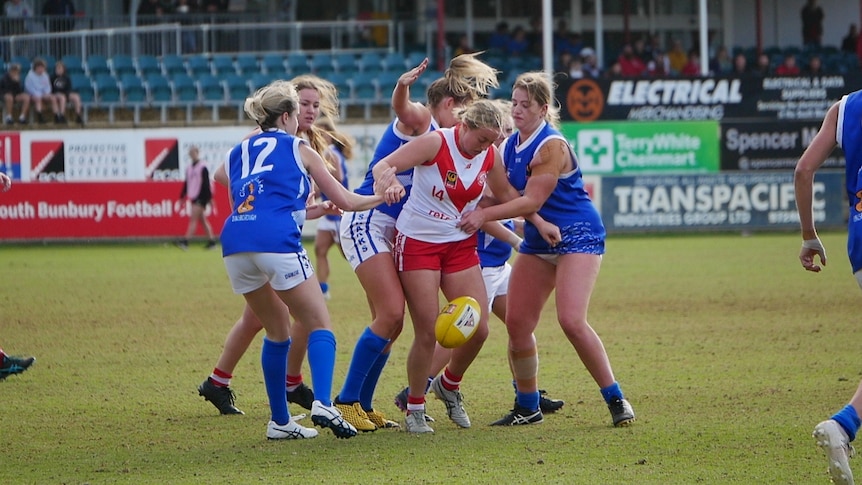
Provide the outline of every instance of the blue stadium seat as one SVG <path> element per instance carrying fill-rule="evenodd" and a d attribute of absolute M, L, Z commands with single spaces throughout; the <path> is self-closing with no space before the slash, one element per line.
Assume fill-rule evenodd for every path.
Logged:
<path fill-rule="evenodd" d="M 295 76 L 311 72 L 307 57 L 305 54 L 297 52 L 292 52 L 287 56 L 286 65 L 291 76 Z"/>
<path fill-rule="evenodd" d="M 349 53 L 341 53 L 334 56 L 334 63 L 338 73 L 348 76 L 350 76 L 359 71 L 358 60 L 355 54 Z"/>
<path fill-rule="evenodd" d="M 310 57 L 309 63 L 312 73 L 322 78 L 326 78 L 335 72 L 335 64 L 332 55 L 328 53 L 315 53 Z"/>
<path fill-rule="evenodd" d="M 382 60 L 383 69 L 386 71 L 395 71 L 402 74 L 406 69 L 406 61 L 405 57 L 401 54 L 397 52 L 393 52 L 387 54 Z"/>
<path fill-rule="evenodd" d="M 45 54 L 40 56 L 46 63 L 47 68 L 47 72 L 51 75 L 53 74 L 56 61 L 56 56 L 49 54 Z"/>
<path fill-rule="evenodd" d="M 376 74 L 382 71 L 382 59 L 380 55 L 374 52 L 365 52 L 359 59 L 360 70 L 365 73 L 371 73 Z"/>
<path fill-rule="evenodd" d="M 70 77 L 74 74 L 85 74 L 85 70 L 83 62 L 80 56 L 73 55 L 67 55 L 62 58 L 67 73 Z M 24 67 L 22 64 L 22 68 Z"/>
<path fill-rule="evenodd" d="M 111 72 L 107 57 L 100 55 L 91 55 L 87 57 L 86 63 L 87 71 L 91 77 L 95 79 L 101 75 L 106 74 L 110 74 Z"/>
<path fill-rule="evenodd" d="M 110 62 L 113 74 L 121 80 L 125 74 L 136 74 L 137 72 L 133 58 L 128 55 L 114 55 Z"/>
<path fill-rule="evenodd" d="M 90 77 L 82 72 L 78 72 L 73 74 L 68 74 L 71 82 L 72 91 L 78 92 L 82 102 L 87 103 L 93 102 L 95 99 L 95 91 Z"/>
<path fill-rule="evenodd" d="M 228 74 L 222 77 L 223 82 L 227 90 L 229 100 L 234 101 L 244 101 L 250 94 L 250 89 L 249 84 L 246 78 L 237 74 Z"/>
<path fill-rule="evenodd" d="M 377 100 L 377 88 L 376 77 L 377 73 L 359 72 L 351 78 L 352 98 L 356 100 Z"/>
<path fill-rule="evenodd" d="M 145 77 L 151 103 L 152 102 L 160 102 L 158 103 L 171 102 L 173 99 L 173 92 L 169 80 L 165 76 L 160 73 L 152 73 Z"/>
<path fill-rule="evenodd" d="M 138 73 L 145 79 L 152 74 L 162 74 L 161 66 L 157 58 L 151 55 L 142 55 L 137 57 L 136 62 Z"/>
<path fill-rule="evenodd" d="M 147 90 L 142 80 L 135 73 L 125 73 L 120 78 L 120 86 L 122 93 L 122 97 L 126 103 L 140 103 L 146 101 L 147 97 Z"/>
<path fill-rule="evenodd" d="M 268 73 L 283 73 L 288 71 L 285 65 L 285 60 L 283 55 L 276 53 L 269 53 L 262 56 L 260 63 L 261 69 Z"/>
<path fill-rule="evenodd" d="M 198 101 L 198 89 L 193 78 L 187 74 L 178 73 L 171 78 L 174 92 L 174 97 L 177 101 L 184 102 L 191 102 Z"/>
<path fill-rule="evenodd" d="M 97 74 L 93 79 L 95 87 L 96 95 L 99 103 L 115 103 L 121 101 L 121 92 L 117 80 L 109 73 Z"/>
<path fill-rule="evenodd" d="M 378 75 L 376 80 L 382 97 L 386 93 L 391 93 L 394 89 L 402 72 L 392 71 L 386 71 Z"/>
<path fill-rule="evenodd" d="M 185 61 L 181 56 L 171 54 L 163 56 L 161 63 L 165 74 L 172 79 L 177 75 L 188 74 Z"/>
<path fill-rule="evenodd" d="M 249 54 L 239 54 L 236 59 L 236 64 L 237 70 L 239 74 L 249 76 L 260 71 L 257 58 L 253 55 Z"/>
<path fill-rule="evenodd" d="M 340 73 L 333 73 L 327 77 L 327 80 L 331 82 L 336 88 L 338 92 L 338 97 L 341 99 L 348 99 L 351 97 L 351 93 L 350 76 L 344 74 L 339 72 Z"/>
<path fill-rule="evenodd" d="M 237 72 L 233 59 L 227 55 L 216 55 L 212 57 L 211 62 L 214 73 L 219 76 L 225 76 L 231 74 L 236 74 Z"/>
<path fill-rule="evenodd" d="M 225 90 L 223 85 L 219 79 L 211 74 L 204 74 L 197 77 L 199 90 L 204 101 L 225 101 Z"/>
<path fill-rule="evenodd" d="M 415 67 L 421 63 L 426 57 L 426 53 L 418 51 L 412 51 L 407 54 L 406 58 L 406 62 L 409 70 Z"/>
<path fill-rule="evenodd" d="M 212 71 L 208 57 L 201 55 L 192 55 L 187 60 L 187 67 L 190 75 L 195 76 L 199 76 L 207 74 L 211 76 Z"/>
<path fill-rule="evenodd" d="M 32 62 L 29 57 L 20 55 L 16 55 L 10 59 L 10 63 L 15 63 L 20 65 L 22 70 L 22 83 L 26 73 L 30 70 L 32 66 Z"/>
<path fill-rule="evenodd" d="M 268 74 L 259 72 L 252 74 L 250 82 L 252 90 L 256 90 L 267 85 L 275 79 Z"/>

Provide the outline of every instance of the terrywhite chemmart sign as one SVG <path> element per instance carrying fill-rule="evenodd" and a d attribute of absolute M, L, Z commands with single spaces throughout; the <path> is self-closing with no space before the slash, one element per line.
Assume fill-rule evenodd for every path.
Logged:
<path fill-rule="evenodd" d="M 587 174 L 641 174 L 663 172 L 695 172 L 700 173 L 719 172 L 719 141 L 720 131 L 718 123 L 713 121 L 682 122 L 614 123 L 606 122 L 584 123 L 563 123 L 561 131 L 573 146 L 583 172 Z"/>

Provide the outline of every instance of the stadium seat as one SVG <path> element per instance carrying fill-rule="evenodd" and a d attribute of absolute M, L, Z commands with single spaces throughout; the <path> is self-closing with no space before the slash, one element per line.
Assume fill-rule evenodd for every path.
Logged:
<path fill-rule="evenodd" d="M 93 102 L 95 99 L 95 91 L 92 83 L 90 77 L 82 72 L 76 72 L 78 73 L 69 74 L 72 90 L 79 93 L 82 102 L 87 103 Z"/>
<path fill-rule="evenodd" d="M 363 72 L 359 72 L 352 77 L 350 81 L 352 89 L 352 97 L 354 100 L 375 101 L 377 100 L 377 86 L 376 77 L 377 73 Z"/>
<path fill-rule="evenodd" d="M 349 80 L 350 76 L 348 76 L 342 73 L 331 73 L 327 78 L 336 88 L 338 92 L 338 97 L 341 99 L 349 99 L 351 96 L 351 86 Z"/>
<path fill-rule="evenodd" d="M 71 77 L 72 74 L 85 74 L 85 70 L 83 62 L 81 57 L 74 55 L 65 55 L 62 59 L 66 69 L 67 74 Z M 22 69 L 24 66 L 22 64 Z"/>
<path fill-rule="evenodd" d="M 155 56 L 147 55 L 142 55 L 137 57 L 136 62 L 138 73 L 145 79 L 152 74 L 162 74 L 161 66 L 158 60 Z"/>
<path fill-rule="evenodd" d="M 211 74 L 204 74 L 197 77 L 199 90 L 204 101 L 225 101 L 225 90 L 223 85 L 219 79 Z"/>
<path fill-rule="evenodd" d="M 116 55 L 112 57 L 110 62 L 112 71 L 115 76 L 121 79 L 127 74 L 136 74 L 137 70 L 132 57 L 128 55 Z"/>
<path fill-rule="evenodd" d="M 249 54 L 239 54 L 236 59 L 236 67 L 239 74 L 249 76 L 260 71 L 257 58 L 253 55 Z"/>
<path fill-rule="evenodd" d="M 109 73 L 97 74 L 93 79 L 95 87 L 96 95 L 99 103 L 118 103 L 121 99 L 121 92 L 117 80 Z"/>
<path fill-rule="evenodd" d="M 407 68 L 410 69 L 419 65 L 426 57 L 426 53 L 418 51 L 413 51 L 407 54 L 406 59 Z"/>
<path fill-rule="evenodd" d="M 350 76 L 359 71 L 358 61 L 355 55 L 351 53 L 342 53 L 334 56 L 333 60 L 337 70 L 337 72 L 346 76 Z"/>
<path fill-rule="evenodd" d="M 362 72 L 376 74 L 382 71 L 382 59 L 379 54 L 372 52 L 365 52 L 359 59 L 358 64 Z"/>
<path fill-rule="evenodd" d="M 315 53 L 310 57 L 309 63 L 312 73 L 322 78 L 326 78 L 335 72 L 335 64 L 332 55 L 328 53 Z"/>
<path fill-rule="evenodd" d="M 86 64 L 88 74 L 95 79 L 101 75 L 106 74 L 110 74 L 111 70 L 106 57 L 101 55 L 91 55 L 87 57 Z"/>
<path fill-rule="evenodd" d="M 232 101 L 244 101 L 249 96 L 250 92 L 249 84 L 245 77 L 235 74 L 228 74 L 222 77 L 222 78 L 228 94 L 228 99 Z"/>
<path fill-rule="evenodd" d="M 147 97 L 147 90 L 142 80 L 135 73 L 125 73 L 120 78 L 120 86 L 122 93 L 122 99 L 127 103 L 140 103 L 146 101 Z"/>
<path fill-rule="evenodd" d="M 56 63 L 56 56 L 49 54 L 41 55 L 42 59 L 46 62 L 47 71 L 51 76 L 54 71 L 54 67 Z"/>
<path fill-rule="evenodd" d="M 286 62 L 288 70 L 291 76 L 295 76 L 311 72 L 307 57 L 304 53 L 293 52 L 288 55 Z"/>
<path fill-rule="evenodd" d="M 267 73 L 282 73 L 287 72 L 284 56 L 277 53 L 267 53 L 261 59 L 260 64 L 263 71 Z"/>
<path fill-rule="evenodd" d="M 165 55 L 162 59 L 161 63 L 163 68 L 163 72 L 172 80 L 175 76 L 188 73 L 184 59 L 178 55 Z"/>
<path fill-rule="evenodd" d="M 259 72 L 252 75 L 250 81 L 252 90 L 256 90 L 267 85 L 275 79 L 268 74 Z"/>
<path fill-rule="evenodd" d="M 174 97 L 177 101 L 184 102 L 191 102 L 198 101 L 198 89 L 193 78 L 187 74 L 178 73 L 173 76 L 172 81 Z"/>
<path fill-rule="evenodd" d="M 212 75 L 212 71 L 208 57 L 203 55 L 192 55 L 187 60 L 187 67 L 190 75 L 194 77 L 205 75 Z"/>
<path fill-rule="evenodd" d="M 237 72 L 233 59 L 227 55 L 216 55 L 211 58 L 211 63 L 214 73 L 218 76 L 226 76 L 232 74 L 236 74 Z"/>
<path fill-rule="evenodd" d="M 145 77 L 151 103 L 152 102 L 160 103 L 169 102 L 173 101 L 173 92 L 169 80 L 165 76 L 160 73 L 152 73 Z"/>
<path fill-rule="evenodd" d="M 377 84 L 382 97 L 386 93 L 391 93 L 397 83 L 400 76 L 401 76 L 402 72 L 398 71 L 387 71 L 379 74 L 376 79 Z"/>
<path fill-rule="evenodd" d="M 32 66 L 32 62 L 29 57 L 20 55 L 16 55 L 10 59 L 10 63 L 15 63 L 20 65 L 22 70 L 22 83 L 24 77 L 29 70 Z"/>
<path fill-rule="evenodd" d="M 394 71 L 400 73 L 404 72 L 406 69 L 406 61 L 405 57 L 401 54 L 397 52 L 393 52 L 386 55 L 382 60 L 383 69 L 386 71 Z"/>

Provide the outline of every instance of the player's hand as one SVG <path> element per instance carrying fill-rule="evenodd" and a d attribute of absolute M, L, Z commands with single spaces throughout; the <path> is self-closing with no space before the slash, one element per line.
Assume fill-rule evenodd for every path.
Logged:
<path fill-rule="evenodd" d="M 405 196 L 406 192 L 402 184 L 398 181 L 396 172 L 394 167 L 390 167 L 377 177 L 375 177 L 374 188 L 374 193 L 383 197 L 385 203 L 389 205 L 398 202 Z"/>
<path fill-rule="evenodd" d="M 429 61 L 426 57 L 419 65 L 401 75 L 398 80 L 398 84 L 404 86 L 408 87 L 415 83 L 421 75 L 427 68 Z"/>
<path fill-rule="evenodd" d="M 561 242 L 562 239 L 559 227 L 552 223 L 544 221 L 537 225 L 536 227 L 543 239 L 552 247 L 554 247 Z"/>
<path fill-rule="evenodd" d="M 799 259 L 804 269 L 808 271 L 816 272 L 820 272 L 822 268 L 815 261 L 815 256 L 819 254 L 820 262 L 824 267 L 827 261 L 825 248 L 818 236 L 813 239 L 804 240 L 802 246 L 799 256 Z"/>
<path fill-rule="evenodd" d="M 7 191 L 11 188 L 12 180 L 7 174 L 0 172 L 0 191 L 1 189 L 3 193 Z"/>
<path fill-rule="evenodd" d="M 475 210 L 466 212 L 461 218 L 456 227 L 457 227 L 468 234 L 472 234 L 479 230 L 485 222 L 487 222 L 484 212 L 481 208 Z"/>

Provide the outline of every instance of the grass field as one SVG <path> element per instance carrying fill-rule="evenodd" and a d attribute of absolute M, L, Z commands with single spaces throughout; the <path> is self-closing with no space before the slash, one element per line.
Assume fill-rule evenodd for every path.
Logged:
<path fill-rule="evenodd" d="M 492 319 L 492 335 L 462 384 L 473 427 L 463 431 L 447 420 L 443 403 L 430 399 L 427 412 L 438 419 L 431 437 L 384 429 L 339 441 L 327 430 L 316 439 L 299 442 L 267 442 L 264 430 L 269 417 L 259 364 L 259 339 L 237 368 L 232 383 L 245 416 L 220 416 L 195 390 L 212 369 L 227 331 L 243 309 L 243 298 L 231 293 L 219 253 L 193 246 L 187 253 L 168 245 L 8 246 L 0 248 L 0 346 L 11 353 L 37 355 L 31 370 L 0 382 L 0 484 L 160 483 L 635 483 L 639 484 L 750 483 L 828 484 L 825 460 L 809 435 L 814 425 L 845 404 L 860 379 L 860 292 L 848 269 L 843 232 L 822 235 L 830 257 L 826 271 L 816 275 L 803 271 L 796 258 L 801 240 L 794 234 L 611 237 L 591 306 L 590 321 L 604 341 L 615 372 L 639 418 L 633 427 L 614 429 L 596 386 L 555 323 L 553 302 L 548 305 L 537 333 L 540 352 L 540 386 L 567 405 L 540 425 L 514 428 L 487 427 L 511 407 L 513 396 L 505 356 L 506 337 L 502 324 Z M 334 393 L 340 387 L 355 340 L 370 319 L 362 290 L 346 263 L 334 257 L 331 311 L 339 344 Z M 375 406 L 400 420 L 391 398 L 405 383 L 405 359 L 412 333 L 408 324 L 381 379 Z"/>

